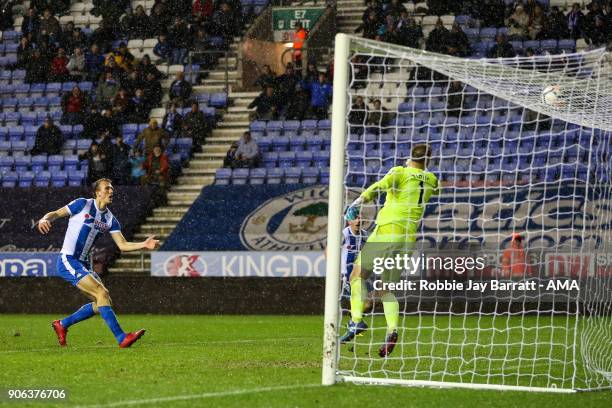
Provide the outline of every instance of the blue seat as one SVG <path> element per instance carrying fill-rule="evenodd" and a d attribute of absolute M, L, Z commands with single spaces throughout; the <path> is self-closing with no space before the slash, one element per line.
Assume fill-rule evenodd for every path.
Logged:
<path fill-rule="evenodd" d="M 9 127 L 8 132 L 8 138 L 11 142 L 15 142 L 20 141 L 24 139 L 24 130 L 23 126 L 12 126 L 14 127 Z"/>
<path fill-rule="evenodd" d="M 35 173 L 34 173 L 30 171 L 27 171 L 19 173 L 19 176 L 18 187 L 23 188 L 28 188 L 32 186 L 33 181 L 35 177 Z"/>
<path fill-rule="evenodd" d="M 278 136 L 280 137 L 276 137 L 272 138 L 272 151 L 279 152 L 284 152 L 288 150 L 290 145 L 290 140 L 288 137 L 282 136 Z"/>
<path fill-rule="evenodd" d="M 44 112 L 47 110 L 49 103 L 48 98 L 43 96 L 35 99 L 33 107 L 35 112 Z"/>
<path fill-rule="evenodd" d="M 267 152 L 263 154 L 263 158 L 262 160 L 265 168 L 273 168 L 277 166 L 278 159 L 279 155 L 277 152 Z"/>
<path fill-rule="evenodd" d="M 28 150 L 28 146 L 26 142 L 27 141 L 11 141 L 11 151 L 12 149 L 14 155 L 17 153 L 24 153 Z"/>
<path fill-rule="evenodd" d="M 540 41 L 538 40 L 528 40 L 523 42 L 523 46 L 525 49 L 530 48 L 537 52 L 540 48 Z"/>
<path fill-rule="evenodd" d="M 245 168 L 237 168 L 232 171 L 231 180 L 232 180 L 232 184 L 237 185 L 242 185 L 247 184 L 247 183 L 249 176 L 249 169 Z"/>
<path fill-rule="evenodd" d="M 15 87 L 14 92 L 16 98 L 23 98 L 29 96 L 30 90 L 30 84 L 24 83 L 25 84 L 20 84 Z"/>
<path fill-rule="evenodd" d="M 6 112 L 15 111 L 16 108 L 19 101 L 15 98 L 9 97 L 11 98 L 5 98 L 2 103 L 3 107 L 3 111 Z"/>
<path fill-rule="evenodd" d="M 60 125 L 59 128 L 62 134 L 65 138 L 71 138 L 72 136 L 72 126 L 70 125 Z"/>
<path fill-rule="evenodd" d="M 211 94 L 210 101 L 210 106 L 217 108 L 223 108 L 227 106 L 227 94 L 222 92 L 223 93 L 215 93 Z"/>
<path fill-rule="evenodd" d="M 251 122 L 249 127 L 252 132 L 258 131 L 259 132 L 265 132 L 266 128 L 266 122 L 264 121 L 255 121 Z"/>
<path fill-rule="evenodd" d="M 42 83 L 35 83 L 30 85 L 30 97 L 35 98 L 39 98 L 43 96 L 45 92 L 46 86 L 46 84 Z"/>
<path fill-rule="evenodd" d="M 61 91 L 64 93 L 66 93 L 71 92 L 74 87 L 78 85 L 77 84 L 76 82 L 64 82 L 62 85 Z"/>
<path fill-rule="evenodd" d="M 54 82 L 52 83 L 47 83 L 45 91 L 47 96 L 60 96 L 62 87 L 61 83 Z"/>
<path fill-rule="evenodd" d="M 4 86 L 8 85 L 11 79 L 12 73 L 10 70 L 1 70 L 0 73 L 0 84 Z"/>
<path fill-rule="evenodd" d="M 68 171 L 68 185 L 72 187 L 75 187 L 82 186 L 86 177 L 86 175 L 84 171 L 79 170 L 76 170 L 72 171 Z"/>
<path fill-rule="evenodd" d="M 84 130 L 84 126 L 82 125 L 74 125 L 72 129 L 73 138 L 74 137 L 76 138 L 80 137 Z"/>
<path fill-rule="evenodd" d="M 265 183 L 265 180 L 267 172 L 265 168 L 253 168 L 250 172 L 250 176 L 249 178 L 250 184 L 256 185 L 260 185 Z"/>
<path fill-rule="evenodd" d="M 497 28 L 493 27 L 484 27 L 480 29 L 480 31 L 479 35 L 481 39 L 486 40 L 494 40 L 497 34 Z"/>
<path fill-rule="evenodd" d="M 0 173 L 3 173 L 8 172 L 13 170 L 13 167 L 15 162 L 15 158 L 13 156 L 9 156 L 2 154 L 4 155 L 0 155 Z"/>
<path fill-rule="evenodd" d="M 306 149 L 309 151 L 314 152 L 321 151 L 323 147 L 323 138 L 319 136 L 313 136 L 306 139 Z"/>
<path fill-rule="evenodd" d="M 252 136 L 254 137 L 259 148 L 260 152 L 269 152 L 272 144 L 272 138 L 270 138 L 263 136 L 259 136 L 255 137 L 252 131 Z"/>
<path fill-rule="evenodd" d="M 331 130 L 331 120 L 327 119 L 323 119 L 325 120 L 319 120 L 317 124 L 317 128 L 320 130 Z M 319 134 L 321 134 L 320 131 Z"/>
<path fill-rule="evenodd" d="M 19 99 L 17 107 L 19 112 L 22 113 L 26 113 L 31 111 L 33 106 L 35 102 L 35 99 L 30 97 L 24 97 Z"/>
<path fill-rule="evenodd" d="M 18 173 L 14 172 L 15 171 L 11 171 L 2 174 L 2 187 L 7 188 L 15 188 L 19 179 Z"/>
<path fill-rule="evenodd" d="M 279 167 L 283 168 L 287 168 L 294 167 L 295 165 L 295 160 L 296 154 L 295 152 L 283 151 L 284 152 L 279 152 L 278 159 Z"/>
<path fill-rule="evenodd" d="M 319 168 L 309 167 L 307 167 L 302 169 L 302 182 L 306 184 L 313 184 L 317 183 L 319 175 Z"/>
<path fill-rule="evenodd" d="M 573 39 L 560 39 L 558 43 L 558 47 L 560 51 L 563 51 L 569 53 L 575 52 L 576 45 L 576 41 Z"/>
<path fill-rule="evenodd" d="M 51 175 L 51 186 L 54 187 L 62 187 L 66 186 L 67 181 L 68 177 L 67 173 L 64 171 L 51 171 L 50 169 Z"/>
<path fill-rule="evenodd" d="M 480 30 L 479 28 L 475 28 L 465 27 L 467 28 L 463 28 L 463 30 L 466 35 L 471 42 L 472 42 L 476 41 L 479 37 Z"/>
<path fill-rule="evenodd" d="M 36 187 L 48 187 L 51 177 L 51 173 L 48 171 L 41 171 L 36 174 L 33 185 Z"/>
<path fill-rule="evenodd" d="M 17 156 L 19 157 L 15 157 L 15 171 L 20 173 L 24 172 L 29 171 L 31 163 L 31 156 Z"/>
<path fill-rule="evenodd" d="M 21 117 L 21 113 L 17 112 L 6 112 L 4 116 L 4 122 L 6 126 L 11 127 L 16 126 L 20 123 Z"/>
<path fill-rule="evenodd" d="M 547 40 L 543 40 L 540 42 L 540 46 L 542 50 L 553 52 L 557 50 L 557 46 L 558 46 L 557 40 L 553 39 L 549 39 Z"/>
<path fill-rule="evenodd" d="M 77 141 L 76 150 L 79 151 L 85 151 L 89 150 L 90 147 L 92 142 L 90 139 L 78 139 Z"/>
<path fill-rule="evenodd" d="M 313 153 L 309 151 L 298 151 L 295 156 L 296 164 L 296 166 L 301 167 L 310 167 L 311 165 L 312 160 L 313 156 Z"/>
<path fill-rule="evenodd" d="M 290 150 L 298 152 L 304 150 L 306 143 L 306 137 L 300 136 L 292 136 L 290 139 Z"/>
<path fill-rule="evenodd" d="M 313 152 L 313 163 L 315 167 L 319 167 L 320 168 L 325 167 L 329 167 L 330 156 L 328 151 L 317 151 Z"/>
<path fill-rule="evenodd" d="M 64 170 L 70 174 L 77 171 L 79 166 L 79 157 L 76 155 L 68 155 L 64 157 Z M 76 148 L 76 143 L 75 146 Z"/>
<path fill-rule="evenodd" d="M 0 153 L 3 153 L 8 154 L 8 153 L 11 149 L 11 142 L 10 142 L 6 140 L 0 140 Z"/>
<path fill-rule="evenodd" d="M 92 82 L 88 81 L 81 81 L 83 82 L 79 82 L 78 85 L 81 90 L 86 93 L 90 93 L 92 91 L 93 87 L 93 86 Z"/>
<path fill-rule="evenodd" d="M 267 183 L 270 184 L 278 184 L 282 183 L 284 174 L 284 169 L 280 168 L 270 168 L 268 169 L 267 170 Z"/>
<path fill-rule="evenodd" d="M 285 183 L 288 184 L 296 184 L 300 183 L 301 179 L 302 169 L 300 168 L 287 168 L 285 171 Z"/>
<path fill-rule="evenodd" d="M 29 112 L 21 114 L 20 122 L 24 127 L 27 126 L 32 126 L 36 124 L 37 122 L 37 116 L 35 112 Z"/>
<path fill-rule="evenodd" d="M 37 156 L 32 156 L 31 161 L 31 170 L 35 172 L 36 173 L 38 173 L 44 170 L 47 164 L 47 156 L 45 155 L 35 155 Z"/>
<path fill-rule="evenodd" d="M 60 155 L 52 155 L 48 157 L 48 170 L 53 173 L 56 173 L 60 171 L 63 165 L 64 160 L 64 156 Z"/>
<path fill-rule="evenodd" d="M 132 133 L 136 134 L 138 131 L 138 124 L 134 124 L 130 123 L 131 124 L 124 124 L 122 127 L 122 133 L 124 134 L 128 133 Z"/>
<path fill-rule="evenodd" d="M 320 169 L 320 183 L 323 184 L 329 184 L 329 167 L 325 167 Z"/>
<path fill-rule="evenodd" d="M 6 42 L 11 42 L 15 43 L 20 41 L 22 34 L 20 31 L 14 31 L 10 30 L 12 31 L 4 31 L 2 36 L 2 40 Z"/>
<path fill-rule="evenodd" d="M 283 128 L 285 132 L 290 131 L 299 131 L 301 127 L 301 121 L 295 120 L 288 120 L 283 123 Z"/>
<path fill-rule="evenodd" d="M 48 102 L 48 106 L 49 110 L 53 110 L 58 109 L 61 107 L 61 97 L 57 96 L 48 96 L 47 98 Z"/>
<path fill-rule="evenodd" d="M 14 70 L 12 74 L 12 79 L 13 83 L 19 83 L 24 81 L 25 79 L 26 74 L 26 70 L 20 69 L 16 70 Z"/>
<path fill-rule="evenodd" d="M 315 120 L 303 120 L 301 124 L 302 131 L 309 130 L 313 130 L 313 131 L 317 129 L 317 121 Z"/>
<path fill-rule="evenodd" d="M 283 122 L 281 121 L 273 121 L 273 120 L 267 122 L 266 129 L 267 134 L 270 135 L 270 132 L 282 132 L 283 128 Z"/>

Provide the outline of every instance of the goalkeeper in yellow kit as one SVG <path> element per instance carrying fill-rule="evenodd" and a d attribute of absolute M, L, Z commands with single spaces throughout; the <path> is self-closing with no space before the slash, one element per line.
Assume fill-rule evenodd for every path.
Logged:
<path fill-rule="evenodd" d="M 363 305 L 367 291 L 364 283 L 372 272 L 369 258 L 381 248 L 402 246 L 406 249 L 416 242 L 416 234 L 427 203 L 432 195 L 438 193 L 438 180 L 435 174 L 425 171 L 431 152 L 428 145 L 421 144 L 413 147 L 410 158 L 405 167 L 400 166 L 392 168 L 383 178 L 366 189 L 360 196 L 347 210 L 344 218 L 349 221 L 359 217 L 361 204 L 374 200 L 382 191 L 386 193 L 385 204 L 377 215 L 375 228 L 356 260 L 350 277 L 351 297 L 351 317 L 347 331 L 339 340 L 343 343 L 348 342 L 368 328 L 362 320 Z M 382 300 L 387 327 L 386 341 L 378 352 L 381 357 L 385 357 L 391 353 L 398 339 L 399 304 L 394 294 L 387 291 L 378 291 Z M 384 272 L 381 279 L 385 282 L 394 282 L 400 279 L 401 271 L 393 270 Z"/>

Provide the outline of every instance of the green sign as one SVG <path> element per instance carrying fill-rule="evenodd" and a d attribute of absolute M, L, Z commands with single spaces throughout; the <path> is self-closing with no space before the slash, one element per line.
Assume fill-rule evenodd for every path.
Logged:
<path fill-rule="evenodd" d="M 314 26 L 325 10 L 324 8 L 273 8 L 272 12 L 272 16 L 274 35 L 274 40 L 278 42 L 293 42 L 293 37 L 292 36 L 295 31 L 296 22 L 302 22 L 303 27 L 307 30 L 311 30 Z"/>

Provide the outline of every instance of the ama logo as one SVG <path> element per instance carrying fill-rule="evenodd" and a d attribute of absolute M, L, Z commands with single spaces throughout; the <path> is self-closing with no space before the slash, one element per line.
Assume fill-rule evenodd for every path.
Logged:
<path fill-rule="evenodd" d="M 0 277 L 47 277 L 47 265 L 42 259 L 0 259 Z"/>
<path fill-rule="evenodd" d="M 327 234 L 328 196 L 328 186 L 314 186 L 293 191 L 283 195 L 275 197 L 263 203 L 244 219 L 240 231 L 240 238 L 243 245 L 249 250 L 264 251 L 303 251 L 320 250 L 325 249 Z M 373 206 L 364 207 L 365 214 L 364 219 L 373 220 L 376 212 Z M 346 202 L 350 202 L 356 198 L 358 193 L 349 190 Z M 369 224 L 364 222 L 363 228 L 367 229 Z"/>
<path fill-rule="evenodd" d="M 178 277 L 195 277 L 204 276 L 207 272 L 207 266 L 203 259 L 199 255 L 179 254 L 166 260 L 164 267 L 164 270 L 167 276 Z"/>

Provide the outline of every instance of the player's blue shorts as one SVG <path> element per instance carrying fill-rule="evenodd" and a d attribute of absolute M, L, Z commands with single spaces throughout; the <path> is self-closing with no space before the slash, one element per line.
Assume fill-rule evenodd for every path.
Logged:
<path fill-rule="evenodd" d="M 60 254 L 57 260 L 57 269 L 59 276 L 66 280 L 74 286 L 77 286 L 78 282 L 87 275 L 91 275 L 98 280 L 100 279 L 95 272 L 90 271 L 86 264 L 70 255 Z"/>

